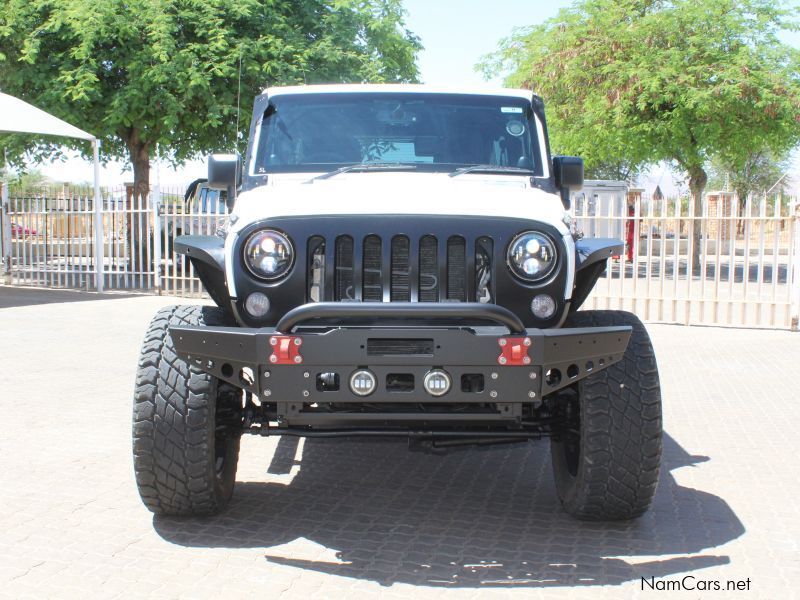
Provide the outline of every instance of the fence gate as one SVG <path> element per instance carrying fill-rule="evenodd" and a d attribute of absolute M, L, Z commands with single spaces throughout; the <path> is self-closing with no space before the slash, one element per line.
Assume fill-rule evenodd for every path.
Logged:
<path fill-rule="evenodd" d="M 620 203 L 620 190 L 591 185 L 573 199 L 573 216 L 576 229 L 590 235 L 616 237 L 626 241 L 626 249 L 621 256 L 610 259 L 605 273 L 586 302 L 585 308 L 629 310 L 647 321 L 797 329 L 800 310 L 800 216 L 796 199 L 778 195 L 770 198 L 749 198 L 741 204 L 731 193 L 709 193 L 705 199 L 702 216 L 694 217 L 694 203 L 691 199 L 649 197 L 637 191 L 629 191 Z M 700 245 L 694 245 L 694 230 L 699 230 Z"/>

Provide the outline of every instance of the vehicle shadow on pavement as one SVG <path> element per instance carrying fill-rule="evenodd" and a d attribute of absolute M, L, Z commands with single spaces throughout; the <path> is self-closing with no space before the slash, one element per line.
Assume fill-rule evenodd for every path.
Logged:
<path fill-rule="evenodd" d="M 153 526 L 164 540 L 192 547 L 268 548 L 266 561 L 389 585 L 396 583 L 450 587 L 525 587 L 615 585 L 645 577 L 661 577 L 729 563 L 729 556 L 701 553 L 741 536 L 745 529 L 723 498 L 677 484 L 670 471 L 707 461 L 707 457 L 691 456 L 667 434 L 658 493 L 651 511 L 638 520 L 626 523 L 596 523 L 576 521 L 561 511 L 552 480 L 547 442 L 481 450 L 471 449 L 440 456 L 408 452 L 403 442 L 367 440 L 305 440 L 299 471 L 289 485 L 251 482 L 238 483 L 229 510 L 216 518 L 183 520 L 155 517 Z M 295 461 L 292 440 L 284 439 L 274 455 L 271 472 L 283 471 Z"/>

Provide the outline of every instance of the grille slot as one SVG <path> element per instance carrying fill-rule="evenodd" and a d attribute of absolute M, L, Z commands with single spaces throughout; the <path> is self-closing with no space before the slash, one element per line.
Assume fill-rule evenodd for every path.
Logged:
<path fill-rule="evenodd" d="M 451 301 L 465 302 L 467 296 L 466 283 L 466 244 L 464 238 L 459 236 L 453 236 L 448 239 L 447 246 L 447 299 Z"/>
<path fill-rule="evenodd" d="M 492 271 L 493 239 L 485 236 L 467 241 L 463 236 L 438 237 L 434 235 L 425 235 L 416 240 L 406 235 L 397 235 L 383 239 L 379 235 L 372 234 L 362 237 L 340 235 L 327 241 L 331 248 L 326 251 L 326 240 L 321 234 L 308 237 L 308 277 L 306 288 L 309 301 L 316 302 L 326 298 L 336 301 L 393 302 L 440 302 L 493 302 L 493 275 Z M 326 264 L 332 273 L 326 274 Z M 326 256 L 332 248 L 332 256 Z"/>
<path fill-rule="evenodd" d="M 438 241 L 433 235 L 425 235 L 420 239 L 419 258 L 420 262 L 419 273 L 419 301 L 424 302 L 434 302 L 438 301 L 439 288 L 438 277 L 438 261 L 437 257 L 438 249 Z"/>
<path fill-rule="evenodd" d="M 341 236 L 336 239 L 335 248 L 335 301 L 354 300 L 354 251 L 353 238 L 349 236 Z"/>
<path fill-rule="evenodd" d="M 369 235 L 364 239 L 363 254 L 363 282 L 362 299 L 366 302 L 381 302 L 383 298 L 382 285 L 382 256 L 381 252 L 382 248 L 381 238 L 376 235 Z"/>
<path fill-rule="evenodd" d="M 476 241 L 475 254 L 475 302 L 484 303 L 492 303 L 494 295 L 492 288 L 492 259 L 494 248 L 493 239 L 486 237 L 481 237 Z"/>
<path fill-rule="evenodd" d="M 308 245 L 309 267 L 308 283 L 307 287 L 309 300 L 313 302 L 319 302 L 324 299 L 323 292 L 324 288 L 325 272 L 326 252 L 325 239 L 321 236 L 312 236 L 309 240 Z"/>
<path fill-rule="evenodd" d="M 392 239 L 390 300 L 394 302 L 398 301 L 407 302 L 411 300 L 410 279 L 410 270 L 409 253 L 410 249 L 409 238 L 405 236 L 396 236 Z"/>

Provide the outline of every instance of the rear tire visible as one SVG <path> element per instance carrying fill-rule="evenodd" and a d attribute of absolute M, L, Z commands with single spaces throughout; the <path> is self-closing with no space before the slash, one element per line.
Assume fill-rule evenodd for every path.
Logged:
<path fill-rule="evenodd" d="M 193 367 L 176 354 L 169 331 L 170 326 L 229 325 L 225 312 L 216 307 L 198 306 L 174 306 L 160 310 L 153 319 L 147 331 L 140 356 L 134 392 L 133 421 L 133 459 L 136 482 L 142 501 L 155 514 L 183 516 L 207 515 L 219 512 L 225 507 L 232 496 L 238 459 L 241 425 L 241 391 Z"/>
<path fill-rule="evenodd" d="M 649 507 L 656 492 L 662 447 L 662 426 L 660 384 L 655 354 L 647 332 L 639 319 L 633 314 L 621 311 L 580 311 L 570 315 L 564 327 L 598 327 L 628 325 L 634 329 L 631 338 L 621 361 L 584 379 L 562 392 L 558 402 L 567 423 L 566 431 L 551 441 L 552 462 L 557 493 L 565 511 L 581 520 L 626 520 L 641 516 Z"/>

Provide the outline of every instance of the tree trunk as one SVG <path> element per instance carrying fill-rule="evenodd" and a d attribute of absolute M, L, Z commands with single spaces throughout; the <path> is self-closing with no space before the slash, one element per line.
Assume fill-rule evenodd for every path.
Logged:
<path fill-rule="evenodd" d="M 149 145 L 141 142 L 135 149 L 131 149 L 130 152 L 134 175 L 134 198 L 138 198 L 144 207 L 150 190 L 149 175 L 150 171 L 149 156 Z"/>
<path fill-rule="evenodd" d="M 738 235 L 743 235 L 744 231 L 744 219 L 743 219 L 745 211 L 747 198 L 750 192 L 748 188 L 744 187 L 735 189 L 738 205 L 737 234 Z"/>
<path fill-rule="evenodd" d="M 149 177 L 150 166 L 149 161 L 149 144 L 140 139 L 140 132 L 132 127 L 126 140 L 134 175 L 133 190 L 131 205 L 127 208 L 132 209 L 128 234 L 128 246 L 130 250 L 131 268 L 134 272 L 142 272 L 146 270 L 152 260 L 152 246 L 150 239 L 149 216 L 143 212 L 149 207 L 148 198 L 150 190 Z M 136 276 L 135 281 L 140 280 Z M 143 282 L 144 276 L 139 283 Z"/>
<path fill-rule="evenodd" d="M 700 261 L 702 245 L 702 223 L 701 218 L 703 214 L 703 194 L 708 178 L 706 173 L 702 166 L 696 166 L 689 169 L 689 186 L 694 202 L 694 206 L 693 217 L 690 228 L 692 239 L 692 255 L 691 259 L 692 269 L 692 275 L 696 274 L 700 275 L 702 271 Z"/>

